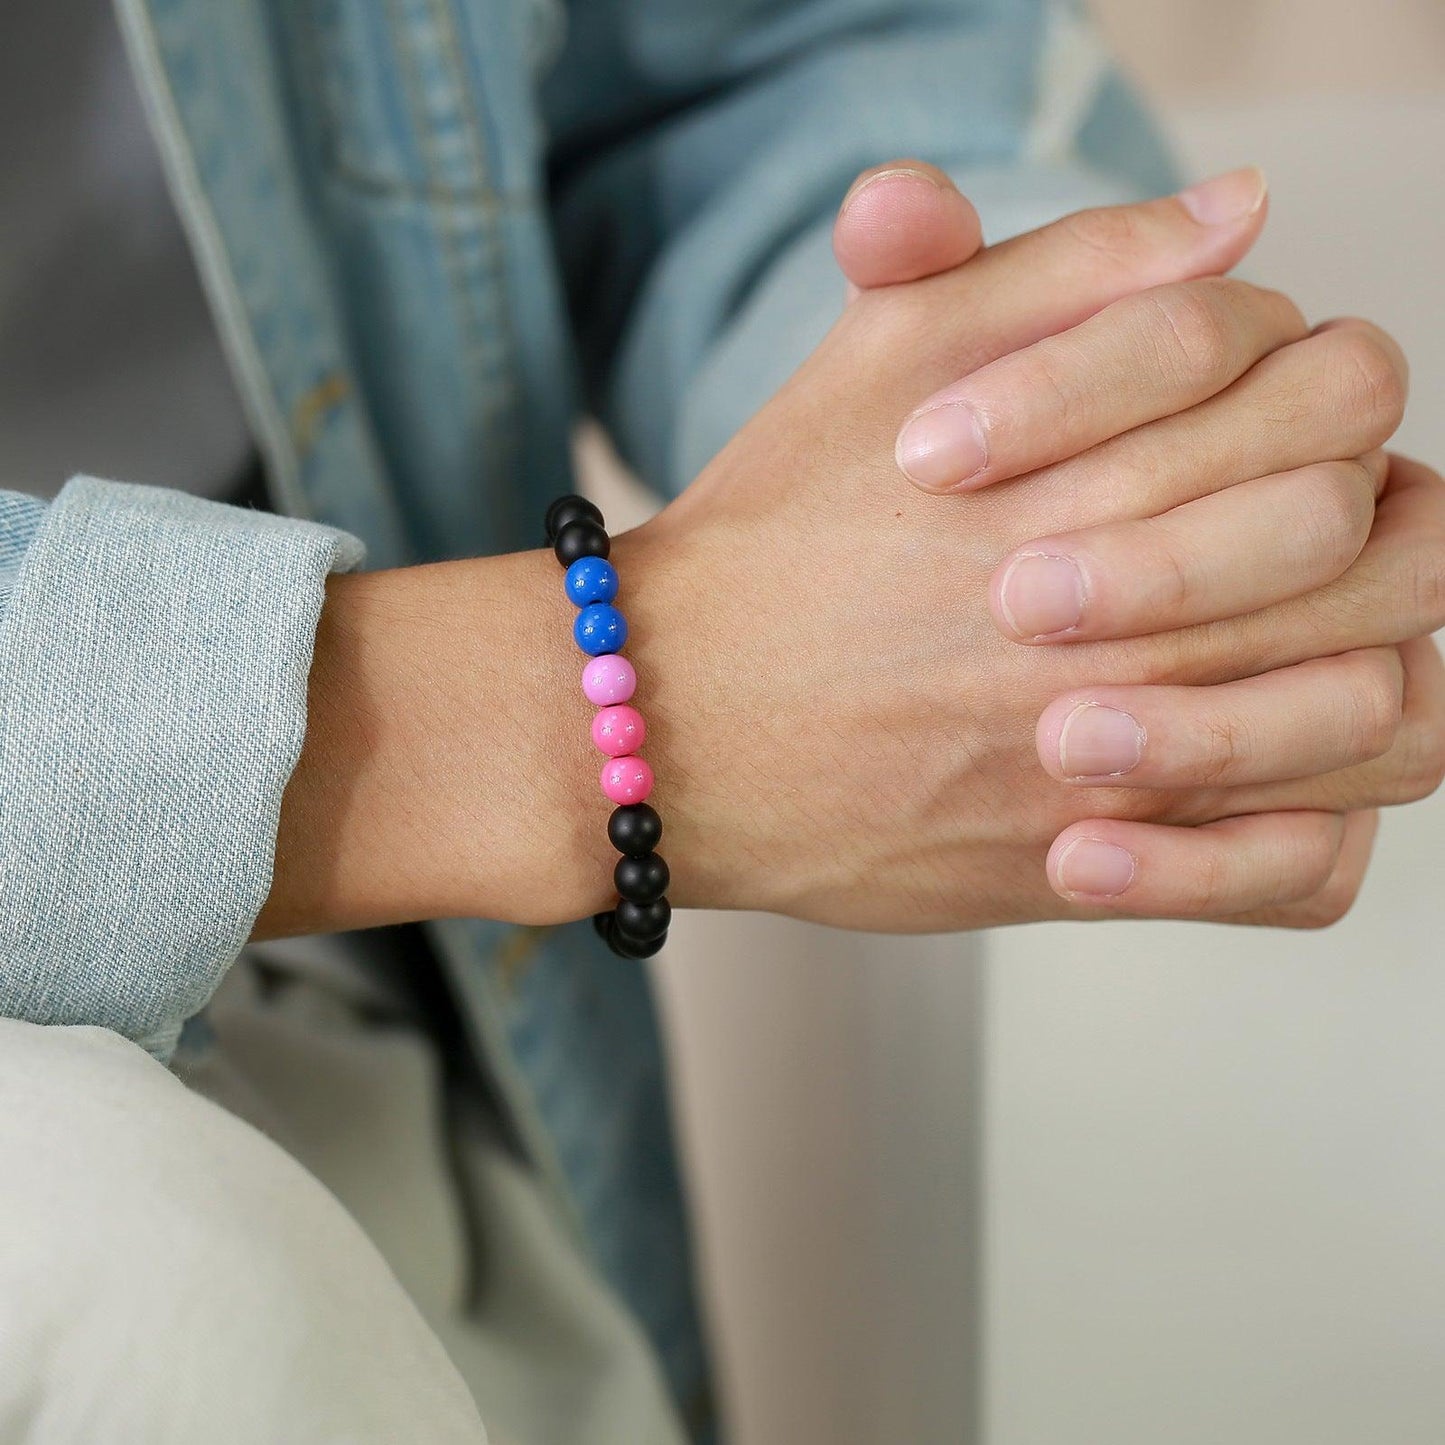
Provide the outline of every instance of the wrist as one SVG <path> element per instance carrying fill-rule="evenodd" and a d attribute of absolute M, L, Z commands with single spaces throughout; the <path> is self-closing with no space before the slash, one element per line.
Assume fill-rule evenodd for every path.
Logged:
<path fill-rule="evenodd" d="M 607 803 L 595 784 L 600 761 L 590 745 L 588 706 L 577 683 L 582 660 L 570 637 L 570 610 L 558 594 L 555 560 L 537 552 L 334 578 L 328 586 L 311 675 L 306 743 L 283 803 L 273 890 L 257 926 L 257 936 L 380 925 L 425 918 L 479 916 L 530 924 L 554 924 L 587 916 L 610 903 L 613 854 L 606 837 Z"/>
<path fill-rule="evenodd" d="M 739 699 L 757 694 L 765 679 L 736 632 L 735 598 L 717 598 L 703 578 L 728 578 L 725 526 L 716 516 L 702 529 L 674 525 L 677 504 L 647 523 L 612 539 L 612 557 L 622 580 L 618 603 L 628 620 L 627 654 L 638 672 L 636 704 L 646 719 L 647 737 L 643 752 L 657 777 L 652 800 L 664 821 L 660 850 L 670 868 L 669 897 L 676 908 L 783 908 L 784 896 L 774 888 L 784 874 L 777 856 L 765 867 L 752 844 L 766 801 L 757 782 L 763 764 L 754 751 L 763 734 L 739 720 Z"/>

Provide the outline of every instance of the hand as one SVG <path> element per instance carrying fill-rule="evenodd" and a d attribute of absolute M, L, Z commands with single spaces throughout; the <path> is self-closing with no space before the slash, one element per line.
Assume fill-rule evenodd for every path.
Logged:
<path fill-rule="evenodd" d="M 1135 468 L 1090 474 L 1091 453 L 1063 474 L 1038 474 L 992 494 L 942 503 L 883 486 L 896 421 L 919 395 L 1086 320 L 1138 287 L 1232 265 L 1258 230 L 1260 207 L 1242 206 L 1234 222 L 1201 226 L 1178 201 L 1081 216 L 986 253 L 957 273 L 860 297 L 816 354 L 673 507 L 619 545 L 642 584 L 630 607 L 645 672 L 678 901 L 774 909 L 849 926 L 938 929 L 1101 910 L 1325 922 L 1352 898 L 1372 821 L 1343 822 L 1339 812 L 1420 794 L 1438 781 L 1440 706 L 1428 661 L 1421 660 L 1411 693 L 1425 700 L 1400 731 L 1401 677 L 1382 653 L 1349 660 L 1314 696 L 1342 681 L 1359 709 L 1334 766 L 1388 748 L 1381 762 L 1334 770 L 1328 783 L 1244 781 L 1289 764 L 1255 757 L 1255 772 L 1176 790 L 1082 790 L 1045 778 L 1035 762 L 1034 723 L 1057 696 L 1088 685 L 1195 684 L 1156 701 L 1225 709 L 1240 698 L 1217 685 L 1334 654 L 1389 647 L 1439 626 L 1442 500 L 1428 474 L 1401 471 L 1363 553 L 1357 500 L 1382 475 L 1379 461 L 1298 479 L 1323 526 L 1305 528 L 1288 589 L 1233 623 L 1157 617 L 1163 636 L 1044 649 L 1007 646 L 973 607 L 998 559 L 1045 528 L 1154 516 L 1214 488 L 1279 469 L 1297 426 L 1276 426 L 1198 464 L 1176 445 L 1173 469 L 1157 475 L 1158 448 L 1139 454 Z M 1319 402 L 1344 417 L 1345 456 L 1375 448 L 1399 418 L 1371 347 L 1363 392 Z M 1241 321 L 1237 356 L 1290 331 L 1290 307 L 1276 297 Z M 1090 814 L 1107 815 L 1108 837 L 1065 834 L 1052 856 L 1053 879 L 1070 900 L 1050 893 L 1041 864 L 1056 832 Z M 710 578 L 725 578 L 727 605 L 705 606 Z M 1188 407 L 1181 367 L 1166 401 Z M 1120 636 L 1112 620 L 1079 638 Z M 1313 597 L 1296 596 L 1332 574 L 1339 578 Z"/>
<path fill-rule="evenodd" d="M 1228 354 L 1252 308 L 1266 315 L 1281 299 L 1253 288 L 1209 288 L 1193 319 L 1208 364 L 1139 386 L 1121 386 L 1121 373 L 1136 374 L 1138 355 L 1159 349 L 1178 360 L 1180 329 L 1169 322 L 1172 308 L 1196 304 L 1188 287 L 1163 288 L 1141 303 L 1114 305 L 1088 325 L 985 368 L 918 407 L 925 428 L 961 405 L 976 409 L 1004 438 L 1003 452 L 972 483 L 946 468 L 924 480 L 965 491 L 1030 469 L 1042 438 L 1049 456 L 1064 454 L 1071 424 L 1077 446 L 1113 437 L 1151 409 L 1172 406 L 1170 386 L 1217 398 L 1187 429 L 1144 428 L 1126 465 L 1141 471 L 1229 448 L 1240 457 L 1252 438 L 1297 419 L 1283 462 L 1321 465 L 1288 474 L 1247 482 L 1142 526 L 1138 521 L 1026 545 L 996 571 L 991 603 L 1003 633 L 1027 642 L 1048 638 L 1053 618 L 1022 629 L 1000 583 L 1018 591 L 1038 556 L 1072 556 L 1082 569 L 1089 615 L 1082 626 L 1061 629 L 1055 640 L 1160 629 L 1255 606 L 1334 577 L 1357 553 L 1374 521 L 1372 494 L 1384 476 L 1385 457 L 1373 452 L 1359 466 L 1334 462 L 1353 436 L 1384 440 L 1399 419 L 1407 372 L 1397 346 L 1376 328 L 1354 321 L 1326 323 L 1276 361 L 1271 387 L 1235 384 Z M 1431 716 L 1440 668 L 1433 643 L 1425 638 L 1371 657 L 1328 660 L 1218 692 L 1224 710 L 1209 709 L 1209 694 L 1167 689 L 1089 690 L 1055 701 L 1039 722 L 1040 761 L 1054 777 L 1083 786 L 1173 787 L 1206 777 L 1218 782 L 1324 773 L 1385 744 L 1361 727 L 1361 714 L 1375 708 L 1376 725 L 1397 748 L 1414 750 L 1407 768 L 1425 787 L 1440 720 Z M 942 173 L 915 161 L 865 172 L 841 208 L 834 245 L 853 291 L 932 273 L 968 260 L 981 245 L 977 216 Z M 1377 712 L 1380 688 L 1405 672 L 1404 719 Z M 1086 820 L 1051 850 L 1052 876 L 1072 840 L 1110 832 Z M 1082 483 L 1102 483 L 1120 460 L 1102 447 Z M 948 460 L 947 445 L 925 456 L 925 472 Z M 1296 402 L 1338 394 L 1339 410 Z M 1071 606 L 1077 593 L 1066 568 L 1062 600 Z M 1373 830 L 1370 818 L 1348 824 L 1362 840 Z M 1351 896 L 1348 880 L 1336 878 L 1336 897 Z M 1289 315 L 1293 338 L 1303 335 L 1303 320 Z M 1313 551 L 1301 555 L 1300 536 L 1313 535 Z M 1152 843 L 1167 848 L 1172 841 L 1156 831 Z M 1368 850 L 1354 849 L 1361 870 Z"/>
<path fill-rule="evenodd" d="M 1194 685 L 1192 700 L 1227 699 L 1228 685 L 1317 657 L 1392 645 L 1436 627 L 1445 615 L 1442 490 L 1433 474 L 1400 462 L 1392 469 L 1375 530 L 1357 560 L 1323 590 L 1225 623 L 1209 621 L 1149 638 L 1029 648 L 1003 639 L 980 604 L 997 559 L 1044 530 L 1163 509 L 1188 468 L 1155 479 L 1126 469 L 1105 488 L 1088 472 L 1029 478 L 981 496 L 942 500 L 890 484 L 893 432 L 920 395 L 1084 319 L 1135 289 L 1227 268 L 1246 250 L 1260 219 L 1200 227 L 1174 202 L 1080 217 L 992 251 L 948 276 L 861 296 L 813 358 L 670 509 L 616 543 L 667 837 L 679 905 L 771 908 L 849 926 L 929 930 L 1105 911 L 1051 894 L 1041 865 L 1053 836 L 1091 813 L 1133 850 L 1129 888 L 1114 910 L 1319 924 L 1339 915 L 1353 897 L 1369 846 L 1370 820 L 1342 822 L 1338 815 L 1431 791 L 1441 771 L 1439 682 L 1406 645 L 1405 726 L 1396 730 L 1389 687 L 1356 754 L 1393 744 L 1378 759 L 1303 782 L 1249 781 L 1226 774 L 1197 789 L 1089 790 L 1046 777 L 1033 753 L 1035 722 L 1054 699 L 1085 686 Z M 532 553 L 331 579 L 313 670 L 306 746 L 285 798 L 273 889 L 257 936 L 471 914 L 539 924 L 578 918 L 608 903 L 611 858 L 566 613 L 551 555 Z M 1236 480 L 1219 458 L 1220 463 L 1199 490 Z"/>

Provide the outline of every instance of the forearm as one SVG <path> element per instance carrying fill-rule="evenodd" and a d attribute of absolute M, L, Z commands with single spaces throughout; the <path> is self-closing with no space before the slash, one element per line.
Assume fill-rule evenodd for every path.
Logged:
<path fill-rule="evenodd" d="M 284 797 L 272 890 L 256 925 L 256 938 L 456 916 L 480 916 L 535 925 L 570 921 L 608 905 L 612 856 L 605 835 L 607 803 L 591 782 L 600 761 L 588 742 L 588 707 L 578 685 L 580 666 L 556 563 L 545 551 L 331 578 L 316 643 L 305 745 Z"/>

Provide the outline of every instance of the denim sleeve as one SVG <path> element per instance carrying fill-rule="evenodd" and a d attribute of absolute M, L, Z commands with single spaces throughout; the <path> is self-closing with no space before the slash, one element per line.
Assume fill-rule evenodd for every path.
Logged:
<path fill-rule="evenodd" d="M 47 1024 L 92 1024 L 111 1028 L 165 1058 L 186 1019 L 204 1004 L 247 937 L 269 890 L 281 799 L 305 735 L 307 679 L 327 573 L 360 562 L 360 543 L 331 529 L 200 500 L 177 492 L 77 478 L 49 505 L 14 493 L 0 497 L 0 1014 Z"/>
<path fill-rule="evenodd" d="M 592 407 L 642 478 L 663 491 L 678 491 L 807 355 L 840 313 L 844 289 L 830 250 L 831 220 L 849 182 L 863 168 L 898 157 L 920 156 L 949 170 L 977 202 L 991 242 L 1078 208 L 1167 191 L 1174 171 L 1154 128 L 1070 0 L 711 0 L 571 0 L 569 41 L 544 93 L 554 144 L 553 171 L 559 245 Z"/>

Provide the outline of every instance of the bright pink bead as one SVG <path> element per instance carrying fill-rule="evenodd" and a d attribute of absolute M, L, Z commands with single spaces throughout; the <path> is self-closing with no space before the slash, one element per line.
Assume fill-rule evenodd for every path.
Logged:
<path fill-rule="evenodd" d="M 582 680 L 583 691 L 588 700 L 599 706 L 626 703 L 633 695 L 636 684 L 636 675 L 633 666 L 626 658 L 616 654 L 604 654 L 589 661 L 584 668 Z"/>
<path fill-rule="evenodd" d="M 654 781 L 653 771 L 646 761 L 637 756 L 626 756 L 609 760 L 601 770 L 601 785 L 603 793 L 612 801 L 620 806 L 644 801 L 651 793 Z"/>
<path fill-rule="evenodd" d="M 645 725 L 642 715 L 633 707 L 626 705 L 604 707 L 595 714 L 592 725 L 592 738 L 597 748 L 612 758 L 637 752 L 645 740 Z"/>

